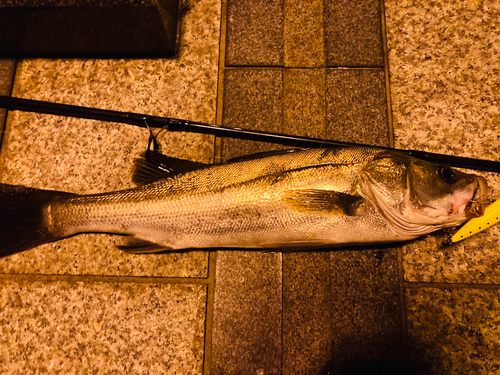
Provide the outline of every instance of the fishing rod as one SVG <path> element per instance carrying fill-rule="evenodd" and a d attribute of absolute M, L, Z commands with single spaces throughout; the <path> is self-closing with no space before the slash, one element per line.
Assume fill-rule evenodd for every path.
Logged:
<path fill-rule="evenodd" d="M 154 116 L 129 112 L 115 111 L 28 99 L 5 96 L 0 96 L 0 108 L 5 108 L 9 110 L 16 110 L 104 121 L 134 125 L 146 128 L 165 128 L 170 131 L 176 131 L 191 132 L 214 135 L 214 136 L 281 144 L 286 146 L 306 148 L 337 147 L 366 147 L 390 151 L 394 151 L 434 163 L 455 167 L 500 173 L 500 162 L 427 152 L 423 151 L 399 149 L 386 147 L 298 136 L 227 127 L 186 120 L 174 118 Z"/>

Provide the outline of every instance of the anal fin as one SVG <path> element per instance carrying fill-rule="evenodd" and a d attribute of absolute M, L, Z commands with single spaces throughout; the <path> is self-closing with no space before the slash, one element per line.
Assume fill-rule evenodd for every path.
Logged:
<path fill-rule="evenodd" d="M 164 246 L 148 241 L 137 238 L 131 236 L 124 239 L 121 245 L 117 246 L 120 250 L 122 250 L 130 254 L 145 254 L 158 253 L 167 251 L 172 250 L 171 248 Z"/>

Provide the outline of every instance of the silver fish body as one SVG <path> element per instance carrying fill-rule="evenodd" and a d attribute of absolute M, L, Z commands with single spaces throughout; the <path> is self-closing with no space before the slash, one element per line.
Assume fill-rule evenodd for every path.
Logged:
<path fill-rule="evenodd" d="M 42 243 L 86 232 L 103 232 L 130 235 L 135 239 L 124 246 L 125 250 L 136 252 L 152 252 L 170 249 L 205 248 L 264 248 L 332 246 L 348 244 L 374 244 L 408 240 L 442 228 L 459 225 L 470 217 L 480 215 L 485 204 L 486 182 L 482 177 L 467 174 L 395 153 L 382 152 L 371 148 L 342 148 L 292 151 L 270 156 L 205 167 L 161 178 L 133 189 L 94 195 L 75 195 L 53 192 L 41 205 L 41 225 L 45 234 Z M 24 245 L 23 249 L 41 243 L 36 241 Z M 34 197 L 37 190 L 29 190 Z"/>

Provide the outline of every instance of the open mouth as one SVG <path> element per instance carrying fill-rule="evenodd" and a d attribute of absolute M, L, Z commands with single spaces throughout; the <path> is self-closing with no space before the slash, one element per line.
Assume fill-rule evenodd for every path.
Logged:
<path fill-rule="evenodd" d="M 484 214 L 484 211 L 488 204 L 487 197 L 487 192 L 488 190 L 486 180 L 482 177 L 478 177 L 477 181 L 473 182 L 474 188 L 472 198 L 467 201 L 463 206 L 459 208 L 459 212 L 465 212 L 468 219 L 481 216 Z"/>

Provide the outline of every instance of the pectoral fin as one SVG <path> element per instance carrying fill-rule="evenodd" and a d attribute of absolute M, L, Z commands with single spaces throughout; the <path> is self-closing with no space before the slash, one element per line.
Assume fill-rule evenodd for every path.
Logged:
<path fill-rule="evenodd" d="M 324 190 L 305 189 L 303 190 L 290 190 L 285 192 L 282 198 L 283 203 L 292 209 L 296 211 L 307 213 L 315 213 L 334 214 L 348 216 L 354 216 L 358 207 L 365 200 L 361 197 L 334 191 Z"/>

